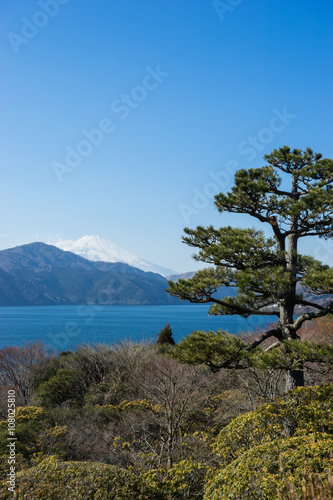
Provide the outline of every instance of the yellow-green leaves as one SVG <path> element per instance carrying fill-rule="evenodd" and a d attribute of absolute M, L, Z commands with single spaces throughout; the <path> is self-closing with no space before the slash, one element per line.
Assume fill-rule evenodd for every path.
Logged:
<path fill-rule="evenodd" d="M 220 457 L 223 462 L 229 463 L 247 450 L 254 446 L 270 442 L 278 438 L 282 438 L 291 434 L 299 436 L 317 432 L 321 432 L 333 434 L 333 384 L 314 387 L 299 388 L 268 404 L 262 406 L 254 411 L 238 417 L 222 430 L 215 442 L 213 449 Z"/>
<path fill-rule="evenodd" d="M 314 387 L 299 388 L 268 404 L 262 406 L 252 412 L 239 416 L 221 431 L 213 446 L 214 452 L 218 454 L 222 467 L 215 477 L 206 483 L 205 500 L 241 499 L 248 500 L 274 500 L 286 492 L 287 481 L 293 483 L 297 491 L 301 491 L 304 471 L 325 476 L 330 467 L 333 450 L 333 384 Z"/>
<path fill-rule="evenodd" d="M 220 471 L 206 487 L 204 500 L 240 499 L 245 500 L 277 500 L 279 492 L 284 499 L 282 492 L 286 491 L 286 479 L 293 482 L 299 492 L 302 487 L 304 470 L 308 473 L 315 472 L 325 476 L 330 466 L 330 458 L 333 452 L 333 440 L 331 435 L 325 434 L 309 434 L 311 435 L 276 440 L 266 444 L 255 446 L 241 455 L 229 465 Z"/>

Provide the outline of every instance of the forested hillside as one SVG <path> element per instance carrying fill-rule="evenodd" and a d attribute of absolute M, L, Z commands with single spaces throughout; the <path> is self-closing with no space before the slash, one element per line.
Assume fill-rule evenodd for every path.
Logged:
<path fill-rule="evenodd" d="M 124 263 L 94 262 L 53 246 L 42 243 L 32 243 L 5 250 L 0 251 L 0 306 L 101 304 L 106 305 L 139 305 L 162 304 L 179 304 L 178 300 L 170 297 L 165 291 L 168 281 L 162 276 L 156 273 L 146 272 Z"/>
<path fill-rule="evenodd" d="M 215 374 L 205 366 L 182 364 L 175 358 L 177 346 L 172 345 L 172 332 L 167 325 L 168 335 L 160 335 L 157 344 L 136 344 L 81 346 L 74 352 L 64 352 L 56 356 L 49 354 L 41 344 L 3 348 L 0 353 L 1 393 L 0 451 L 2 468 L 1 498 L 13 498 L 7 483 L 8 466 L 8 443 L 7 397 L 8 389 L 16 393 L 16 498 L 33 500 L 88 499 L 206 499 L 321 499 L 332 490 L 332 477 L 329 472 L 333 450 L 333 380 L 332 363 L 306 363 L 305 378 L 307 385 L 284 395 L 283 368 L 249 366 L 238 370 L 222 369 Z M 316 338 L 323 346 L 332 344 L 333 320 L 328 317 L 314 321 L 302 334 L 304 340 Z"/>

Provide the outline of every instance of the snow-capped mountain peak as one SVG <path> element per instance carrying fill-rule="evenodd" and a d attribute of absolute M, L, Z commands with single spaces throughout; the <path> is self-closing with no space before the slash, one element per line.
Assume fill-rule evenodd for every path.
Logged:
<path fill-rule="evenodd" d="M 70 251 L 87 259 L 93 261 L 118 262 L 122 262 L 147 272 L 152 272 L 161 274 L 163 276 L 168 276 L 172 274 L 178 274 L 174 271 L 152 263 L 137 257 L 115 243 L 96 235 L 87 235 L 76 241 L 68 240 L 61 240 L 53 244 L 63 250 Z"/>

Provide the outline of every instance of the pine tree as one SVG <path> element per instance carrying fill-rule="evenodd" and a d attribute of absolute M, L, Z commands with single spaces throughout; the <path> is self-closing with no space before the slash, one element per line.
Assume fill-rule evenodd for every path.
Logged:
<path fill-rule="evenodd" d="M 284 345 L 286 356 L 295 356 L 295 365 L 286 371 L 286 389 L 304 385 L 303 362 L 287 344 L 299 338 L 298 331 L 304 322 L 333 313 L 333 300 L 325 306 L 305 300 L 299 289 L 316 295 L 333 294 L 333 269 L 310 257 L 298 254 L 298 243 L 301 238 L 316 236 L 327 239 L 333 236 L 333 160 L 324 158 L 308 148 L 304 151 L 285 146 L 264 157 L 267 164 L 261 168 L 243 169 L 236 172 L 234 186 L 229 193 L 216 195 L 215 204 L 219 212 L 247 214 L 270 228 L 271 237 L 267 238 L 262 230 L 225 227 L 217 229 L 199 226 L 195 229 L 185 228 L 183 240 L 186 244 L 200 250 L 193 258 L 214 266 L 197 272 L 189 281 L 182 279 L 175 283 L 170 281 L 168 292 L 172 295 L 194 303 L 212 303 L 210 315 L 239 315 L 246 318 L 252 315 L 278 316 L 277 326 L 267 331 L 246 349 L 248 351 L 255 348 L 267 339 L 273 337 Z M 215 294 L 220 286 L 236 288 L 237 296 L 218 299 Z M 313 312 L 306 312 L 294 319 L 296 306 L 310 306 Z"/>

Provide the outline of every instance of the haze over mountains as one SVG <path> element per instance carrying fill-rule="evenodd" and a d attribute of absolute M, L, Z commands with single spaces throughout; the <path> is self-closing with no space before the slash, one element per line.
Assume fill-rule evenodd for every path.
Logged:
<path fill-rule="evenodd" d="M 179 300 L 171 297 L 166 293 L 167 279 L 159 274 L 143 271 L 122 262 L 108 262 L 88 260 L 71 252 L 64 251 L 54 246 L 43 243 L 31 243 L 6 250 L 0 251 L 0 306 L 41 305 L 65 305 L 88 304 L 121 305 L 180 304 Z"/>
<path fill-rule="evenodd" d="M 139 269 L 148 272 L 158 273 L 165 277 L 177 274 L 176 271 L 164 267 L 147 261 L 132 254 L 117 244 L 99 236 L 94 235 L 90 236 L 85 236 L 76 241 L 68 240 L 64 241 L 60 240 L 53 245 L 63 250 L 72 252 L 91 261 L 118 262 L 122 262 Z"/>

